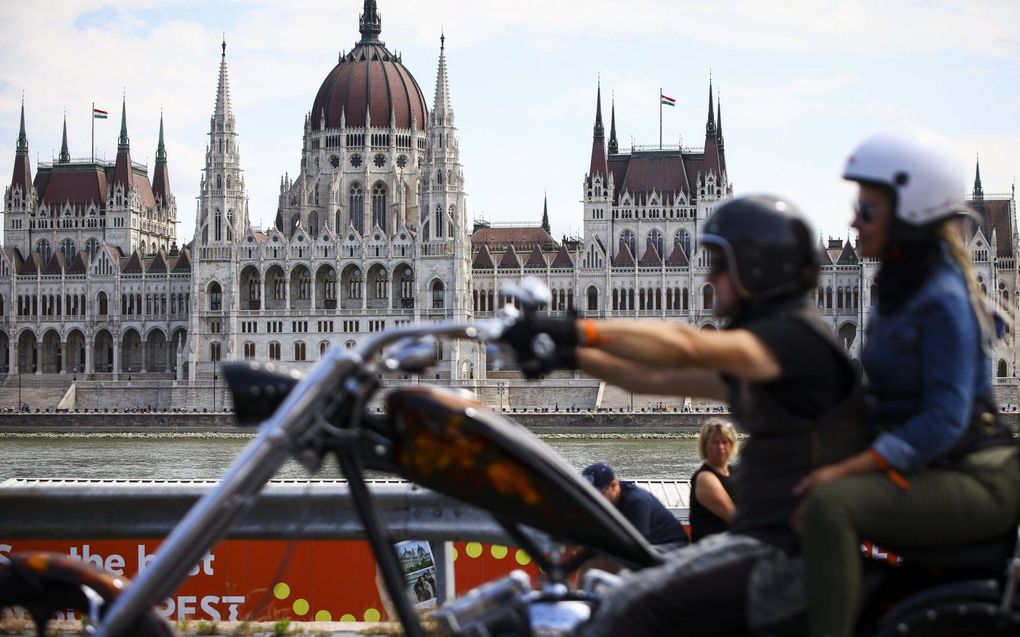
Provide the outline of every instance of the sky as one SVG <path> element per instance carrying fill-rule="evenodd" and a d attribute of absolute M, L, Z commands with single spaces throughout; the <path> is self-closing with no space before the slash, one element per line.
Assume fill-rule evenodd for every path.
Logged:
<path fill-rule="evenodd" d="M 597 85 L 600 80 L 607 130 L 610 100 L 615 99 L 620 150 L 659 141 L 659 91 L 678 100 L 663 114 L 664 143 L 703 146 L 710 79 L 721 98 L 728 170 L 735 193 L 772 192 L 794 200 L 823 235 L 847 237 L 853 187 L 839 179 L 842 165 L 853 146 L 873 131 L 923 128 L 943 134 L 954 144 L 971 180 L 978 156 L 985 194 L 1008 193 L 1020 172 L 1020 4 L 1011 0 L 813 0 L 696 2 L 679 0 L 378 0 L 383 39 L 412 72 L 432 107 L 441 33 L 445 33 L 448 68 L 471 217 L 496 222 L 539 222 L 547 195 L 553 237 L 582 234 L 582 181 L 589 164 Z M 95 122 L 95 155 L 112 160 L 116 154 L 122 97 L 126 97 L 132 159 L 153 166 L 161 111 L 164 117 L 171 186 L 178 202 L 178 243 L 193 238 L 197 193 L 217 84 L 221 39 L 225 33 L 230 84 L 253 225 L 268 226 L 275 220 L 281 175 L 298 175 L 303 120 L 323 79 L 359 38 L 358 19 L 364 0 L 243 0 L 216 2 L 189 0 L 42 0 L 0 5 L 0 180 L 12 174 L 22 94 L 33 169 L 60 153 L 62 115 L 66 112 L 71 156 L 89 157 L 91 104 L 110 112 L 110 120 Z"/>

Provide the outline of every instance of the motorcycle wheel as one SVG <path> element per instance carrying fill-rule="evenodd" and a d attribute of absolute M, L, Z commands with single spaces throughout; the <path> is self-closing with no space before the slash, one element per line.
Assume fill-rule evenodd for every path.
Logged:
<path fill-rule="evenodd" d="M 75 611 L 78 617 L 87 617 L 89 610 L 89 602 L 81 586 L 41 576 L 29 581 L 0 560 L 0 634 L 25 635 L 34 634 L 40 637 L 51 633 L 47 631 L 49 624 L 55 619 L 68 611 Z M 144 637 L 173 637 L 173 632 L 167 622 L 150 610 L 141 617 L 123 634 Z"/>
<path fill-rule="evenodd" d="M 1016 610 L 1001 612 L 996 604 L 981 600 L 963 600 L 948 602 L 926 608 L 920 608 L 883 627 L 874 637 L 897 637 L 912 635 L 930 637 L 1013 637 L 1020 634 L 1020 613 Z"/>

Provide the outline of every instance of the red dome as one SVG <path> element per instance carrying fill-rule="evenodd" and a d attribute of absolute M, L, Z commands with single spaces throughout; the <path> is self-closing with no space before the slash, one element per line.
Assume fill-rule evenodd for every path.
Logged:
<path fill-rule="evenodd" d="M 339 128 L 343 111 L 346 127 L 364 127 L 369 113 L 372 128 L 411 128 L 413 124 L 419 130 L 424 130 L 428 112 L 424 96 L 415 79 L 398 58 L 388 51 L 384 44 L 377 39 L 378 30 L 366 30 L 364 16 L 362 22 L 362 39 L 353 51 L 345 55 L 324 80 L 314 100 L 311 115 L 311 129 L 320 130 L 321 122 L 324 113 L 326 128 Z M 391 123 L 391 115 L 396 119 Z"/>

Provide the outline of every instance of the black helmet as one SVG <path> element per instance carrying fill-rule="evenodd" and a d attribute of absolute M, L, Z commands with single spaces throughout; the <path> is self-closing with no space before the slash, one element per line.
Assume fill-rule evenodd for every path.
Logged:
<path fill-rule="evenodd" d="M 704 245 L 717 247 L 723 252 L 737 292 L 742 299 L 758 302 L 804 292 L 817 285 L 819 261 L 812 242 L 813 232 L 801 213 L 792 203 L 773 195 L 752 195 L 731 199 L 720 206 L 707 221 L 701 240 Z"/>

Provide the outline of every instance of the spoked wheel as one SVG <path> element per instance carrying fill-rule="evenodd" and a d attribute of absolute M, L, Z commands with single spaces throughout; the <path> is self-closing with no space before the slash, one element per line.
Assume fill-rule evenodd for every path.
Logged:
<path fill-rule="evenodd" d="M 52 621 L 60 619 L 72 619 L 82 625 L 81 619 L 100 617 L 128 582 L 125 578 L 118 578 L 61 555 L 46 553 L 22 553 L 13 555 L 8 559 L 0 557 L 0 631 L 4 634 L 45 636 Z M 143 614 L 125 634 L 144 637 L 172 637 L 173 633 L 168 624 L 151 610 Z"/>

